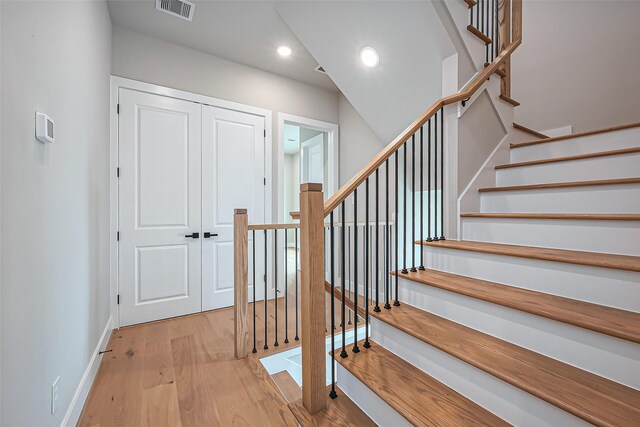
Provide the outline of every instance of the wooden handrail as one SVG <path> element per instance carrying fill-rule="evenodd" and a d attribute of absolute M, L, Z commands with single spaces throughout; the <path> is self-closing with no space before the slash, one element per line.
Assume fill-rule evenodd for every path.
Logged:
<path fill-rule="evenodd" d="M 388 159 L 415 133 L 444 106 L 452 104 L 470 98 L 515 50 L 520 45 L 521 41 L 519 38 L 507 46 L 495 59 L 492 63 L 481 72 L 463 89 L 456 94 L 441 99 L 437 101 L 412 123 L 397 137 L 379 153 L 353 177 L 325 202 L 324 209 L 324 215 L 327 216 L 336 208 L 359 186 L 370 176 Z M 294 212 L 290 213 L 294 217 Z"/>
<path fill-rule="evenodd" d="M 249 231 L 254 230 L 261 230 L 282 229 L 291 229 L 300 228 L 300 223 L 286 223 L 284 224 L 251 224 L 247 227 Z"/>

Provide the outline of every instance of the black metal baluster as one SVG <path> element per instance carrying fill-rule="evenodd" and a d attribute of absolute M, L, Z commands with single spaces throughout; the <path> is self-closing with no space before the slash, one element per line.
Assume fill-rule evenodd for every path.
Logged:
<path fill-rule="evenodd" d="M 277 239 L 277 229 L 274 229 L 274 277 L 275 291 L 274 295 L 275 311 L 275 340 L 274 345 L 275 347 L 279 346 L 278 337 L 278 259 L 277 252 L 278 254 Z"/>
<path fill-rule="evenodd" d="M 354 281 L 353 285 L 354 291 L 353 295 L 354 299 L 354 308 L 353 312 L 354 318 L 354 343 L 352 351 L 355 353 L 359 352 L 357 333 L 358 325 L 358 245 L 358 202 L 357 187 L 353 192 L 354 202 L 354 255 L 353 259 L 354 277 Z"/>
<path fill-rule="evenodd" d="M 431 164 L 432 166 L 431 154 L 432 150 L 431 145 L 432 136 L 431 125 L 431 120 L 430 118 L 427 124 L 428 128 L 427 134 L 428 138 L 427 155 L 427 220 L 427 242 L 432 242 L 431 225 L 432 220 L 431 209 Z"/>
<path fill-rule="evenodd" d="M 440 183 L 441 187 L 440 198 L 440 219 L 441 217 L 440 225 L 441 225 L 440 229 L 441 233 L 439 239 L 440 240 L 445 240 L 444 231 L 444 189 L 445 191 L 444 182 L 444 126 L 443 122 L 444 114 L 443 107 L 441 107 L 440 112 L 440 134 L 441 162 L 441 166 L 440 170 L 441 176 Z"/>
<path fill-rule="evenodd" d="M 473 25 L 474 25 L 474 7 L 470 7 L 469 9 L 470 13 L 470 24 Z"/>
<path fill-rule="evenodd" d="M 398 177 L 399 161 L 400 155 L 399 150 L 396 153 L 396 214 L 395 231 L 396 253 L 396 260 L 395 269 L 400 268 L 400 231 L 398 228 L 398 213 L 400 206 L 400 183 Z M 407 217 L 406 200 L 407 194 L 406 190 L 407 174 L 406 162 L 407 156 L 407 146 L 405 142 L 404 148 L 405 166 L 404 174 L 405 178 L 403 186 L 405 195 L 404 226 L 405 241 L 406 243 L 407 227 Z M 398 286 L 397 273 L 396 276 L 396 293 L 393 305 L 399 306 L 397 291 Z M 391 238 L 393 234 L 390 227 L 386 230 L 389 235 L 389 242 L 392 242 Z M 406 265 L 406 255 L 405 258 L 405 267 L 402 271 L 407 272 Z M 390 267 L 386 272 L 387 277 L 389 277 Z M 391 258 L 389 258 L 389 265 L 391 265 Z M 407 253 L 406 248 L 402 252 Z M 392 256 L 390 252 L 388 256 Z"/>
<path fill-rule="evenodd" d="M 403 203 L 403 264 L 402 273 L 404 274 L 408 273 L 407 266 L 407 204 L 407 141 L 403 145 L 404 156 L 403 157 L 403 193 L 404 191 Z"/>
<path fill-rule="evenodd" d="M 439 241 L 438 234 L 438 203 L 438 145 L 438 112 L 435 113 L 434 120 L 434 191 L 436 192 L 436 196 L 434 201 L 435 205 L 435 217 L 434 234 L 433 241 Z"/>
<path fill-rule="evenodd" d="M 299 340 L 299 318 L 298 301 L 299 299 L 298 294 L 299 290 L 298 281 L 298 229 L 296 227 L 294 237 L 295 235 L 295 265 L 294 269 L 295 273 L 295 335 L 294 340 L 297 341 Z"/>
<path fill-rule="evenodd" d="M 345 219 L 346 215 L 345 200 L 341 204 L 341 219 L 342 223 L 341 232 L 342 257 L 341 272 L 341 302 L 342 334 L 342 348 L 340 356 L 344 358 L 349 356 L 346 350 L 346 327 L 345 323 L 346 317 L 345 313 L 346 299 L 346 291 L 345 287 L 346 273 L 345 247 L 346 239 L 345 233 L 346 229 L 346 221 Z"/>
<path fill-rule="evenodd" d="M 399 206 L 399 151 L 396 151 L 395 156 L 395 215 L 396 219 L 395 226 L 396 224 L 395 241 L 395 269 L 399 269 L 399 235 L 397 225 Z M 391 260 L 391 242 L 389 233 L 388 218 L 387 219 L 387 226 L 385 232 L 388 237 L 388 259 Z M 389 300 L 389 289 L 387 289 L 387 299 L 385 304 L 385 308 L 390 309 L 391 307 Z M 387 268 L 385 272 L 385 276 L 387 284 L 386 288 L 389 288 L 388 277 L 391 269 Z M 390 266 L 390 261 L 388 266 Z"/>
<path fill-rule="evenodd" d="M 369 302 L 370 298 L 369 287 L 370 276 L 369 267 L 370 245 L 369 238 L 370 240 L 369 225 L 369 177 L 365 181 L 365 235 L 364 248 L 365 246 L 364 255 L 364 273 L 365 275 L 364 286 L 365 326 L 365 340 L 363 344 L 365 348 L 370 348 L 368 327 L 369 329 Z"/>
<path fill-rule="evenodd" d="M 285 338 L 284 343 L 287 344 L 289 343 L 288 334 L 288 264 L 288 247 L 287 249 L 288 241 L 288 231 L 285 227 L 284 232 L 284 268 L 285 290 Z"/>
<path fill-rule="evenodd" d="M 480 8 L 480 12 L 481 16 L 480 21 L 480 28 L 478 28 L 480 31 L 484 33 L 484 0 L 479 0 Z"/>
<path fill-rule="evenodd" d="M 388 294 L 390 285 L 389 280 L 390 280 L 391 250 L 390 225 L 389 193 L 389 180 L 390 178 L 388 158 L 385 162 L 386 169 L 385 178 L 385 190 L 386 194 L 385 199 L 385 226 L 383 227 L 384 231 L 384 253 L 385 257 L 384 266 L 384 284 Z M 390 308 L 388 297 L 384 308 Z M 398 200 L 396 194 L 396 212 L 397 210 Z M 397 156 L 396 158 L 396 168 L 397 166 Z"/>
<path fill-rule="evenodd" d="M 349 224 L 347 227 L 347 249 L 348 271 L 347 292 L 348 298 L 351 298 L 352 278 L 351 274 L 352 270 L 351 255 L 351 227 Z M 348 320 L 347 324 L 352 326 L 352 312 L 350 309 L 348 312 Z"/>
<path fill-rule="evenodd" d="M 264 350 L 267 350 L 269 348 L 267 343 L 268 341 L 268 329 L 267 325 L 268 317 L 268 311 L 267 306 L 268 300 L 267 277 L 268 260 L 267 259 L 268 250 L 267 249 L 267 231 L 265 228 L 264 233 L 264 294 L 264 346 Z"/>
<path fill-rule="evenodd" d="M 494 18 L 495 34 L 494 58 L 494 59 L 499 55 L 500 51 L 500 40 L 499 17 L 499 5 L 498 0 L 494 0 L 495 2 L 495 14 Z"/>
<path fill-rule="evenodd" d="M 420 161 L 420 233 L 419 239 L 420 241 L 420 263 L 419 270 L 425 270 L 424 265 L 424 249 L 425 245 L 423 244 L 424 236 L 424 229 L 423 225 L 424 221 L 424 190 L 423 186 L 424 182 L 423 153 L 423 133 L 424 125 L 422 125 L 420 129 L 420 155 L 419 153 Z"/>
<path fill-rule="evenodd" d="M 257 353 L 256 344 L 256 282 L 256 235 L 255 230 L 252 230 L 252 265 L 253 287 L 253 301 L 252 305 L 253 313 L 253 346 L 252 353 Z"/>
<path fill-rule="evenodd" d="M 334 237 L 334 213 L 333 210 L 330 214 L 330 281 L 331 293 L 330 297 L 331 337 L 331 390 L 329 394 L 330 398 L 335 399 L 337 395 L 335 388 L 335 362 L 333 358 L 335 351 L 335 292 L 334 294 L 335 286 L 335 276 L 334 272 L 335 268 L 334 255 L 335 250 Z"/>
<path fill-rule="evenodd" d="M 415 250 L 416 246 L 414 242 L 415 238 L 415 215 L 416 211 L 415 206 L 415 132 L 412 136 L 412 181 L 411 194 L 412 226 L 411 228 L 412 232 L 409 243 L 411 246 L 412 259 L 410 272 L 416 272 L 417 270 L 415 266 Z"/>
<path fill-rule="evenodd" d="M 379 301 L 379 283 L 380 279 L 379 275 L 380 270 L 379 265 L 379 248 L 380 244 L 379 235 L 379 169 L 376 169 L 375 174 L 376 193 L 375 200 L 375 240 L 376 244 L 375 251 L 375 290 L 376 294 L 375 297 L 375 301 L 374 312 L 380 312 Z M 388 174 L 388 159 L 385 163 L 387 167 L 387 176 Z M 388 202 L 388 191 L 387 193 L 387 204 Z"/>

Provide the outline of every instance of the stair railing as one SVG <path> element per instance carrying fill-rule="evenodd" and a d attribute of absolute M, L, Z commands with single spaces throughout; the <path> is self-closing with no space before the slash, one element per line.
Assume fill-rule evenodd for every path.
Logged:
<path fill-rule="evenodd" d="M 481 12 L 482 34 L 488 27 L 501 45 L 496 51 L 488 47 L 485 53 L 487 64 L 468 85 L 457 93 L 438 100 L 323 204 L 321 184 L 302 184 L 300 198 L 301 211 L 291 216 L 300 218 L 301 252 L 301 299 L 303 403 L 310 415 L 326 408 L 324 318 L 324 287 L 336 298 L 330 298 L 330 317 L 334 326 L 335 302 L 339 298 L 341 325 L 345 322 L 346 316 L 350 310 L 355 318 L 351 352 L 360 353 L 357 324 L 361 322 L 365 324 L 363 348 L 369 347 L 369 306 L 376 312 L 381 312 L 379 301 L 384 301 L 383 309 L 388 310 L 400 305 L 397 273 L 391 280 L 389 273 L 394 271 L 406 274 L 423 269 L 423 244 L 418 258 L 414 243 L 444 240 L 446 235 L 444 225 L 447 212 L 444 207 L 445 147 L 444 107 L 469 99 L 495 72 L 502 76 L 502 93 L 508 92 L 509 58 L 521 43 L 521 0 L 504 0 L 494 3 L 482 0 L 470 6 L 470 14 Z M 345 327 L 341 329 L 340 349 L 332 350 L 332 356 L 349 357 Z M 347 219 L 358 225 L 363 209 L 365 220 L 364 227 L 353 226 L 353 235 L 347 236 Z M 328 262 L 325 269 L 324 222 L 328 216 Z M 335 363 L 332 363 L 330 398 L 336 398 Z M 331 342 L 335 343 L 337 328 L 331 327 Z M 353 276 L 348 275 L 346 265 L 351 265 Z M 379 229 L 381 220 L 388 227 Z M 395 230 L 387 225 L 396 222 Z M 350 237 L 354 244 L 347 247 Z M 376 227 L 369 228 L 370 220 Z M 364 191 L 364 204 L 360 198 Z"/>
<path fill-rule="evenodd" d="M 235 209 L 234 214 L 234 334 L 236 359 L 246 357 L 248 353 L 269 352 L 296 346 L 300 338 L 300 321 L 299 298 L 300 287 L 299 260 L 299 232 L 300 224 L 248 224 L 248 214 L 246 209 Z"/>

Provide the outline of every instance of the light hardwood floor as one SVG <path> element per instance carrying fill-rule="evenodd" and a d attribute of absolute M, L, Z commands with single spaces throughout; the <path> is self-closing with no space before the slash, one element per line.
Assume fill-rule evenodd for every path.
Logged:
<path fill-rule="evenodd" d="M 284 343 L 285 335 L 284 297 L 278 298 L 278 347 L 274 347 L 275 333 L 275 300 L 268 301 L 268 350 L 264 352 L 264 306 L 261 301 L 256 304 L 257 353 L 241 360 L 235 360 L 233 352 L 233 308 L 228 308 L 128 327 L 113 331 L 107 349 L 113 350 L 104 355 L 95 381 L 80 419 L 79 426 L 172 426 L 298 426 L 287 405 L 287 401 L 257 358 L 301 345 L 295 339 L 295 277 L 293 265 L 289 264 L 288 344 Z M 253 329 L 250 323 L 250 351 L 253 347 Z M 248 310 L 248 318 L 250 322 L 253 311 L 250 303 Z"/>

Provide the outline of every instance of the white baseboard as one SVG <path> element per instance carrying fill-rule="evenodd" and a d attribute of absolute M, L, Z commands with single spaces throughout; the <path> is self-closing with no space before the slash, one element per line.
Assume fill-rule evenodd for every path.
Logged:
<path fill-rule="evenodd" d="M 113 318 L 109 317 L 99 341 L 95 349 L 87 367 L 72 399 L 61 424 L 61 427 L 74 426 L 78 423 L 79 419 L 81 413 L 96 375 L 102 358 L 99 352 L 105 349 L 109 339 L 112 330 Z"/>

